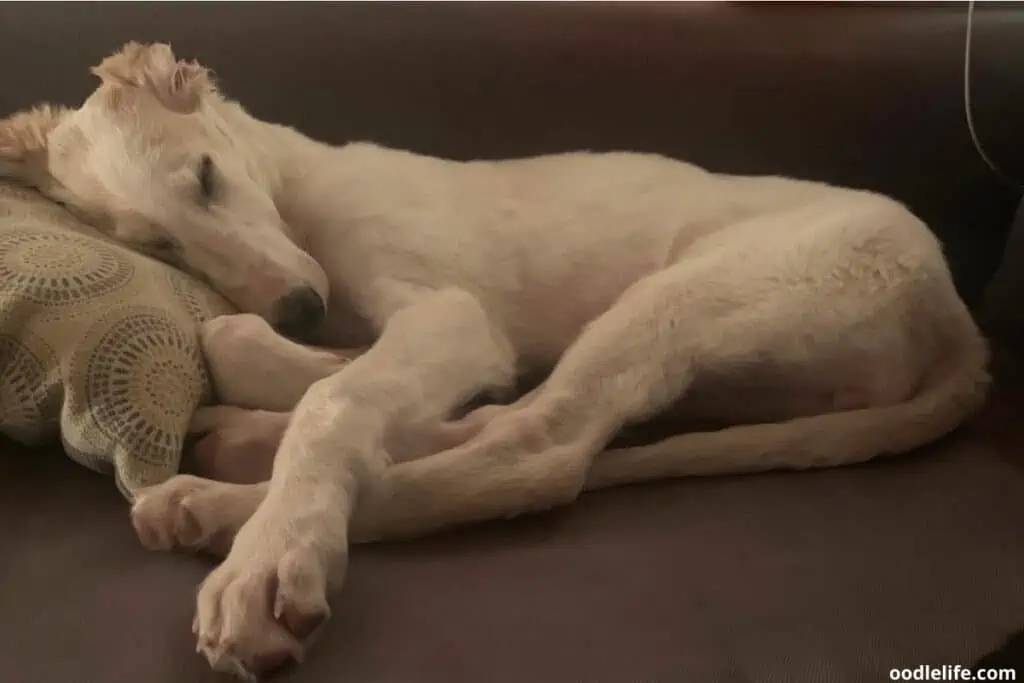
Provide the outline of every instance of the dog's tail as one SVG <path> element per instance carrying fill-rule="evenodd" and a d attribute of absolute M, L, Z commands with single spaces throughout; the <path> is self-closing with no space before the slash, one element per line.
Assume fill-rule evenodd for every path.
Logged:
<path fill-rule="evenodd" d="M 976 333 L 962 336 L 953 353 L 948 353 L 926 376 L 922 388 L 907 401 L 895 405 L 831 413 L 795 419 L 785 422 L 738 426 L 717 431 L 681 434 L 648 446 L 606 450 L 594 460 L 584 487 L 590 490 L 629 483 L 676 477 L 749 473 L 771 470 L 798 470 L 854 464 L 882 456 L 907 452 L 942 437 L 956 428 L 984 404 L 990 383 L 987 343 Z"/>

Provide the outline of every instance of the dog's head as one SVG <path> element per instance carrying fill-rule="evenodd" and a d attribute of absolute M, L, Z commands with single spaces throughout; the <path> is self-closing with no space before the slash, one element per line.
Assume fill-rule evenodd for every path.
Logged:
<path fill-rule="evenodd" d="M 65 205 L 124 244 L 195 272 L 244 311 L 257 313 L 287 334 L 303 336 L 322 321 L 328 293 L 327 277 L 315 261 L 298 246 L 297 239 L 281 217 L 274 198 L 283 180 L 271 160 L 274 141 L 259 135 L 256 122 L 218 92 L 208 70 L 197 63 L 177 60 L 168 45 L 130 43 L 91 70 L 102 82 L 80 108 L 74 110 L 44 105 L 0 121 L 0 175 L 32 186 Z"/>

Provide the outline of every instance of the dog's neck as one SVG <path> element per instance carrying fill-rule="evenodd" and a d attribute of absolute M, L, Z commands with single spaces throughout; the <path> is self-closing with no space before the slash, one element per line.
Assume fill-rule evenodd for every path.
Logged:
<path fill-rule="evenodd" d="M 338 216 L 324 216 L 321 207 L 330 206 L 337 193 L 339 183 L 344 183 L 344 173 L 337 166 L 337 157 L 332 155 L 338 148 L 315 140 L 292 128 L 259 120 L 232 101 L 218 104 L 218 113 L 231 131 L 232 135 L 250 155 L 250 163 L 255 164 L 260 175 L 265 178 L 274 203 L 297 245 L 322 265 L 331 258 L 322 250 L 341 247 L 338 231 L 345 228 L 338 223 Z M 349 302 L 348 293 L 341 290 L 341 283 L 332 278 L 330 312 L 324 329 L 316 342 L 326 346 L 363 347 L 372 343 L 374 334 L 367 322 L 356 314 Z M 328 163 L 333 165 L 332 172 L 326 175 L 323 170 Z"/>

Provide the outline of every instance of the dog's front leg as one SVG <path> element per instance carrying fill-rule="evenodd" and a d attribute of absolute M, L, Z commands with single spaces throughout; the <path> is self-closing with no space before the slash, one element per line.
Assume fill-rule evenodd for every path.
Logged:
<path fill-rule="evenodd" d="M 220 403 L 237 407 L 278 412 L 291 412 L 311 386 L 316 382 L 337 373 L 360 354 L 359 350 L 327 350 L 303 346 L 276 333 L 266 321 L 253 314 L 244 313 L 217 317 L 207 321 L 200 327 L 202 347 Z"/>
<path fill-rule="evenodd" d="M 196 628 L 199 647 L 215 669 L 251 676 L 302 655 L 302 642 L 329 615 L 326 593 L 328 575 L 337 576 L 346 564 L 348 521 L 362 484 L 387 465 L 381 443 L 393 424 L 442 416 L 481 391 L 513 381 L 515 357 L 502 332 L 494 327 L 474 297 L 455 289 L 420 295 L 385 321 L 379 341 L 365 354 L 333 376 L 314 384 L 297 406 L 277 454 L 265 499 L 238 533 L 228 556 L 201 586 L 197 599 Z"/>

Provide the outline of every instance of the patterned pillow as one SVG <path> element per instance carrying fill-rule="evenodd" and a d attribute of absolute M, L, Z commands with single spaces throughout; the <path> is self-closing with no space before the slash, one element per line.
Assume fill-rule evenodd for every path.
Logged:
<path fill-rule="evenodd" d="M 198 342 L 197 322 L 234 311 L 226 301 L 200 282 L 159 262 L 119 246 L 36 193 L 0 184 L 0 433 L 25 444 L 39 444 L 60 436 L 67 454 L 82 465 L 113 475 L 121 492 L 130 500 L 137 489 L 160 482 L 177 472 L 188 424 L 196 407 L 209 397 L 210 384 Z"/>

